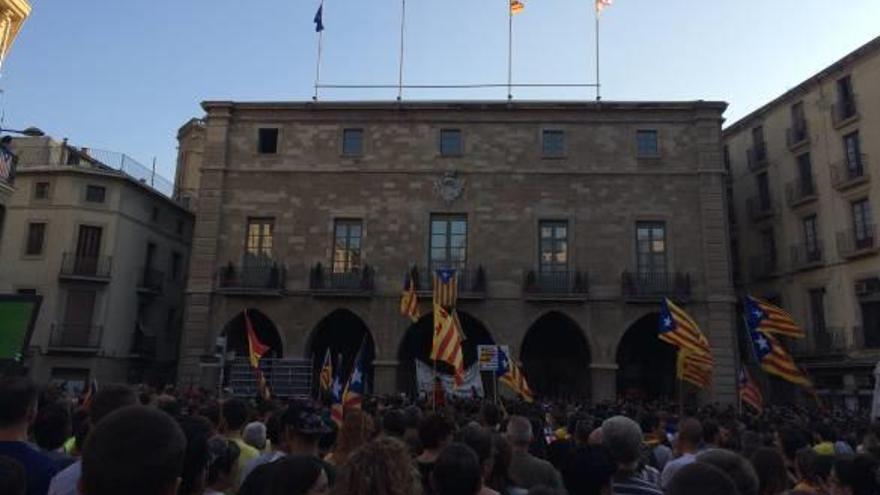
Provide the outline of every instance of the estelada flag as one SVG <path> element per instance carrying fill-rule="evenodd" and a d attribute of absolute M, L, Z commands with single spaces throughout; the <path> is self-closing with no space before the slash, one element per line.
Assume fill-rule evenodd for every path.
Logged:
<path fill-rule="evenodd" d="M 512 15 L 514 15 L 520 13 L 524 10 L 525 6 L 524 3 L 519 0 L 510 0 L 510 11 Z"/>
<path fill-rule="evenodd" d="M 456 269 L 445 268 L 436 270 L 433 279 L 433 296 L 434 304 L 447 308 L 454 308 L 456 304 L 458 293 L 458 279 Z"/>
<path fill-rule="evenodd" d="M 747 405 L 759 414 L 763 414 L 763 397 L 760 389 L 757 385 L 751 378 L 751 376 L 744 366 L 740 369 L 739 378 L 739 396 L 742 403 Z"/>
<path fill-rule="evenodd" d="M 249 354 L 249 361 L 252 368 L 258 369 L 260 360 L 271 348 L 260 341 L 255 332 L 247 311 L 248 310 L 244 310 L 244 316 Z"/>
<path fill-rule="evenodd" d="M 693 318 L 667 298 L 662 303 L 658 334 L 659 339 L 682 349 L 687 349 L 693 353 L 711 357 L 712 352 L 708 341 Z"/>
<path fill-rule="evenodd" d="M 323 391 L 327 391 L 331 389 L 333 378 L 333 369 L 330 350 L 329 347 L 326 352 L 323 364 L 320 372 L 319 381 L 320 389 Z"/>
<path fill-rule="evenodd" d="M 417 279 L 417 274 L 414 267 L 404 280 L 404 285 L 400 303 L 400 311 L 401 315 L 410 318 L 413 322 L 417 322 L 420 316 L 418 296 L 416 291 Z"/>
<path fill-rule="evenodd" d="M 456 387 L 464 382 L 464 367 L 462 345 L 462 331 L 459 325 L 457 316 L 454 311 L 448 311 L 438 304 L 434 304 L 434 328 L 431 353 L 430 358 L 435 361 L 442 361 L 453 367 Z"/>
<path fill-rule="evenodd" d="M 677 377 L 679 380 L 686 381 L 702 389 L 707 390 L 711 388 L 714 363 L 705 356 L 693 352 L 686 348 L 681 348 L 678 353 L 677 362 Z"/>
<path fill-rule="evenodd" d="M 495 373 L 500 382 L 506 385 L 519 395 L 522 399 L 529 403 L 534 402 L 534 395 L 528 385 L 521 366 L 515 362 L 505 353 L 501 347 L 498 347 L 498 368 Z"/>
<path fill-rule="evenodd" d="M 792 316 L 781 308 L 770 303 L 748 295 L 745 300 L 745 312 L 746 320 L 750 330 L 759 330 L 766 334 L 774 334 L 797 338 L 805 338 L 805 332 L 800 326 L 796 324 Z"/>
<path fill-rule="evenodd" d="M 756 357 L 763 370 L 778 377 L 797 385 L 803 386 L 809 390 L 813 390 L 813 385 L 811 380 L 796 364 L 793 358 L 785 349 L 776 337 L 758 330 L 748 330 Z"/>

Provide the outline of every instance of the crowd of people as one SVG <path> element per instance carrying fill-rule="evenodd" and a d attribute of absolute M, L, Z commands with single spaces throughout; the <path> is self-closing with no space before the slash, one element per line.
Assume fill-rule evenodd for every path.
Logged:
<path fill-rule="evenodd" d="M 880 423 L 872 424 L 867 417 L 843 412 L 769 408 L 760 415 L 743 414 L 730 407 L 714 405 L 685 410 L 671 404 L 647 403 L 580 404 L 576 402 L 450 401 L 439 408 L 403 397 L 367 397 L 360 408 L 346 411 L 341 426 L 333 425 L 328 408 L 312 400 L 253 401 L 232 397 L 219 399 L 204 391 L 153 390 L 108 384 L 86 398 L 74 398 L 55 388 L 41 389 L 23 377 L 0 378 L 0 495 L 217 495 L 318 495 L 565 495 L 597 494 L 608 495 L 768 495 L 787 494 L 880 495 Z"/>

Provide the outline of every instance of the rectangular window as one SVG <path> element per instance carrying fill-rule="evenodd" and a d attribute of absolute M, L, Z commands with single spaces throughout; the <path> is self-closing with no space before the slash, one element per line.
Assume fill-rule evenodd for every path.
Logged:
<path fill-rule="evenodd" d="M 637 130 L 637 155 L 640 157 L 654 157 L 659 156 L 659 151 L 658 134 L 656 130 Z"/>
<path fill-rule="evenodd" d="M 105 203 L 106 188 L 102 186 L 91 185 L 87 185 L 86 192 L 86 201 L 96 203 Z"/>
<path fill-rule="evenodd" d="M 546 157 L 561 157 L 565 155 L 565 132 L 562 130 L 542 130 L 542 154 Z"/>
<path fill-rule="evenodd" d="M 851 101 L 854 95 L 852 84 L 851 76 L 848 75 L 841 78 L 837 81 L 838 101 L 843 102 Z"/>
<path fill-rule="evenodd" d="M 171 257 L 171 261 L 170 272 L 171 280 L 176 281 L 179 277 L 182 265 L 182 255 L 177 252 L 173 252 Z"/>
<path fill-rule="evenodd" d="M 860 303 L 862 315 L 863 336 L 865 348 L 870 349 L 875 349 L 880 348 L 880 302 L 870 302 L 866 301 Z"/>
<path fill-rule="evenodd" d="M 343 129 L 342 154 L 348 156 L 359 156 L 363 154 L 363 145 L 364 133 L 363 129 L 357 128 Z"/>
<path fill-rule="evenodd" d="M 275 128 L 260 128 L 258 131 L 258 152 L 261 154 L 277 154 L 279 129 Z"/>
<path fill-rule="evenodd" d="M 862 160 L 860 146 L 859 132 L 857 131 L 844 136 L 844 144 L 846 163 L 848 175 L 852 178 L 859 177 L 862 175 Z"/>
<path fill-rule="evenodd" d="M 767 173 L 761 173 L 755 176 L 756 180 L 756 185 L 758 196 L 759 206 L 761 210 L 766 210 L 771 208 L 771 199 L 769 185 L 769 181 Z"/>
<path fill-rule="evenodd" d="M 440 154 L 443 156 L 460 156 L 463 152 L 461 129 L 442 129 L 440 132 Z"/>
<path fill-rule="evenodd" d="M 755 126 L 751 131 L 753 145 L 757 148 L 764 143 L 764 137 L 763 126 Z"/>
<path fill-rule="evenodd" d="M 540 251 L 539 268 L 539 273 L 545 273 L 564 272 L 568 270 L 568 221 L 539 221 L 539 247 Z"/>
<path fill-rule="evenodd" d="M 36 182 L 34 186 L 34 193 L 33 197 L 36 199 L 40 199 L 44 200 L 49 198 L 50 184 L 49 182 Z"/>
<path fill-rule="evenodd" d="M 334 247 L 332 265 L 332 269 L 333 273 L 348 273 L 359 270 L 361 266 L 362 234 L 362 221 L 358 219 L 337 219 L 334 225 Z"/>
<path fill-rule="evenodd" d="M 157 222 L 159 218 L 159 208 L 155 206 L 154 205 L 151 211 L 151 221 L 153 222 Z"/>
<path fill-rule="evenodd" d="M 854 236 L 857 248 L 871 247 L 874 234 L 873 232 L 872 217 L 870 209 L 870 204 L 868 199 L 863 199 L 852 203 L 852 209 Z"/>
<path fill-rule="evenodd" d="M 763 253 L 763 258 L 767 268 L 770 270 L 774 270 L 777 265 L 777 253 L 774 232 L 771 228 L 762 232 L 761 233 L 761 241 Z"/>
<path fill-rule="evenodd" d="M 431 234 L 430 245 L 430 266 L 431 270 L 443 268 L 465 269 L 467 260 L 467 217 L 463 215 L 432 215 L 430 230 Z"/>
<path fill-rule="evenodd" d="M 637 259 L 637 272 L 640 277 L 651 277 L 655 275 L 665 276 L 667 269 L 666 231 L 664 222 L 637 222 L 636 227 Z"/>
<path fill-rule="evenodd" d="M 723 160 L 724 166 L 726 171 L 730 172 L 731 168 L 731 165 L 729 147 L 726 145 L 724 145 L 723 150 Z"/>
<path fill-rule="evenodd" d="M 811 215 L 803 219 L 804 244 L 808 261 L 815 261 L 819 251 L 817 224 L 817 215 Z"/>
<path fill-rule="evenodd" d="M 45 239 L 46 223 L 30 223 L 28 226 L 28 231 L 26 249 L 26 255 L 41 255 L 43 252 L 44 241 Z"/>
<path fill-rule="evenodd" d="M 803 102 L 799 101 L 791 106 L 791 114 L 792 128 L 797 129 L 802 128 L 805 122 L 805 115 Z"/>
<path fill-rule="evenodd" d="M 246 253 L 250 258 L 259 259 L 271 259 L 273 250 L 273 242 L 274 218 L 248 218 L 246 238 Z"/>
<path fill-rule="evenodd" d="M 826 323 L 824 301 L 825 303 L 825 289 L 823 288 L 809 290 L 809 299 L 812 328 L 814 335 L 823 334 L 826 330 Z"/>
<path fill-rule="evenodd" d="M 810 196 L 815 193 L 814 183 L 812 173 L 811 157 L 809 152 L 801 154 L 797 158 L 797 163 L 801 196 L 801 197 Z"/>

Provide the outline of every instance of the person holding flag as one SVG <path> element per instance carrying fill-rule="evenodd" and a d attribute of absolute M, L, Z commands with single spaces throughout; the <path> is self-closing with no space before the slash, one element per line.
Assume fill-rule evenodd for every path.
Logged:
<path fill-rule="evenodd" d="M 321 393 L 325 393 L 331 389 L 333 380 L 333 369 L 330 349 L 328 346 L 319 376 L 319 385 Z"/>
<path fill-rule="evenodd" d="M 243 310 L 248 346 L 249 361 L 256 378 L 260 396 L 265 400 L 269 400 L 271 396 L 266 379 L 260 368 L 260 361 L 265 354 L 270 350 L 269 346 L 262 343 L 257 336 L 248 314 L 247 310 Z"/>
<path fill-rule="evenodd" d="M 505 352 L 501 346 L 497 346 L 498 358 L 498 367 L 495 374 L 499 381 L 507 386 L 516 393 L 524 400 L 530 403 L 534 402 L 534 395 L 528 385 L 523 372 L 519 364 L 513 362 Z"/>

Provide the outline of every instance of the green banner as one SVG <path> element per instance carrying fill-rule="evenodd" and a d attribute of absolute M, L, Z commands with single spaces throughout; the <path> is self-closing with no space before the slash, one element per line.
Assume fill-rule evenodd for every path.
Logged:
<path fill-rule="evenodd" d="M 33 328 L 42 298 L 38 296 L 8 296 L 0 295 L 0 360 L 20 360 L 23 352 L 29 342 Z"/>

